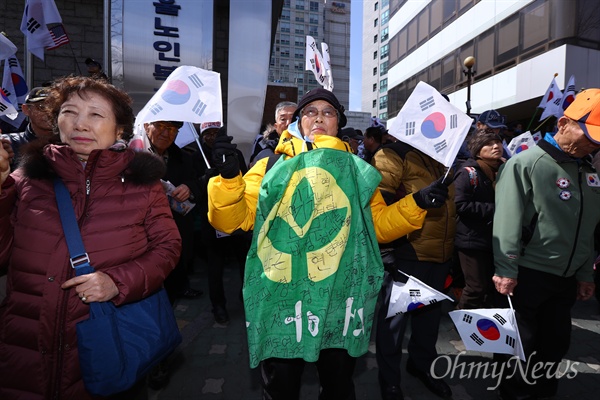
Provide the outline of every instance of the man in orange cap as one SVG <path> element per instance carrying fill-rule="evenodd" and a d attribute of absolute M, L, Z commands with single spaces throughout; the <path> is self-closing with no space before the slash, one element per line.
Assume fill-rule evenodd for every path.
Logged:
<path fill-rule="evenodd" d="M 558 131 L 553 137 L 549 134 L 534 147 L 509 159 L 498 175 L 496 190 L 496 207 L 493 225 L 495 274 L 493 280 L 498 293 L 511 295 L 523 348 L 528 361 L 527 369 L 518 369 L 510 381 L 504 380 L 500 386 L 501 399 L 534 399 L 554 396 L 557 392 L 559 364 L 569 348 L 571 328 L 571 309 L 576 299 L 587 300 L 593 295 L 595 287 L 593 277 L 593 231 L 600 221 L 600 178 L 591 164 L 590 154 L 600 147 L 600 89 L 589 89 L 580 92 L 558 121 Z M 514 367 L 516 363 L 506 364 Z"/>

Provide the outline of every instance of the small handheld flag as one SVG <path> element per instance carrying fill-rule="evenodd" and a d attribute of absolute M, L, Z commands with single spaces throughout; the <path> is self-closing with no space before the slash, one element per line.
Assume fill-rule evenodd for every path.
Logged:
<path fill-rule="evenodd" d="M 518 330 L 515 314 L 511 304 L 509 309 L 481 309 L 461 310 L 451 311 L 449 314 L 467 350 L 471 350 L 484 352 L 508 354 L 518 356 L 520 360 L 525 361 L 525 356 Z"/>
<path fill-rule="evenodd" d="M 449 168 L 451 167 L 472 123 L 472 119 L 449 102 L 433 87 L 423 82 L 419 82 L 393 122 L 388 132 L 401 141 L 406 143 L 421 151 Z"/>
<path fill-rule="evenodd" d="M 562 96 L 560 105 L 558 109 L 558 113 L 557 117 L 559 118 L 563 116 L 564 112 L 574 100 L 576 95 L 575 83 L 575 79 L 573 75 L 570 78 Z"/>
<path fill-rule="evenodd" d="M 425 284 L 425 283 L 409 275 L 406 283 L 394 282 L 391 293 L 388 310 L 386 318 L 389 318 L 399 314 L 409 312 L 438 302 L 444 300 L 454 301 L 450 297 Z"/>
<path fill-rule="evenodd" d="M 536 142 L 533 137 L 531 133 L 528 131 L 517 136 L 511 140 L 507 148 L 511 156 L 515 155 L 536 145 Z"/>
<path fill-rule="evenodd" d="M 138 114 L 135 122 L 136 126 L 147 122 L 160 121 L 178 121 L 196 123 L 222 121 L 222 108 L 220 74 L 216 72 L 205 70 L 192 66 L 180 66 L 171 73 L 158 90 Z"/>

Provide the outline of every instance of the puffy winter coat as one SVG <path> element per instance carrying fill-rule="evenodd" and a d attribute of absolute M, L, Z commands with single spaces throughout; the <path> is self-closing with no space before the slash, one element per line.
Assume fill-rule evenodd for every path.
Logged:
<path fill-rule="evenodd" d="M 403 142 L 397 142 L 385 146 L 374 155 L 371 164 L 381 172 L 383 177 L 379 186 L 388 204 L 424 188 L 444 175 L 444 166 L 430 157 Z M 395 242 L 394 247 L 397 258 L 418 261 L 425 261 L 441 263 L 448 261 L 453 255 L 455 228 L 456 224 L 455 220 L 456 212 L 454 201 L 454 187 L 450 185 L 448 199 L 442 207 L 428 210 L 422 229 L 411 232 L 404 238 Z"/>
<path fill-rule="evenodd" d="M 457 212 L 457 219 L 455 241 L 455 247 L 459 249 L 482 250 L 492 251 L 492 230 L 495 206 L 495 194 L 493 183 L 482 170 L 477 161 L 471 158 L 459 164 L 454 180 L 455 194 L 455 201 Z"/>
<path fill-rule="evenodd" d="M 208 215 L 210 223 L 219 230 L 230 233 L 238 229 L 249 231 L 253 229 L 256 215 L 257 203 L 261 183 L 265 173 L 269 156 L 258 161 L 243 177 L 240 175 L 231 179 L 223 179 L 220 175 L 210 180 L 208 189 L 209 197 L 209 210 Z M 370 203 L 377 240 L 381 243 L 387 243 L 420 228 L 428 212 L 418 207 L 411 195 L 389 207 L 385 203 L 380 191 L 376 190 L 371 199 Z M 286 130 L 282 134 L 275 153 L 282 154 L 286 157 L 292 157 L 307 149 L 305 142 L 293 136 Z M 324 135 L 316 135 L 312 151 L 316 151 L 320 148 L 330 148 L 350 152 L 352 151 L 347 144 L 336 137 Z"/>
<path fill-rule="evenodd" d="M 164 173 L 164 164 L 153 155 L 125 150 L 99 150 L 92 152 L 86 165 L 82 164 L 69 146 L 36 144 L 31 154 L 25 152 L 22 166 L 7 179 L 0 194 L 0 267 L 8 267 L 7 296 L 0 307 L 0 399 L 46 400 L 51 399 L 90 399 L 81 380 L 77 347 L 76 323 L 89 317 L 89 306 L 81 301 L 74 288 L 63 290 L 60 285 L 75 275 L 69 264 L 69 255 L 57 209 L 52 179 L 56 175 L 60 176 L 69 190 L 85 247 L 94 268 L 108 274 L 119 289 L 119 294 L 111 300 L 117 306 L 144 298 L 160 288 L 165 278 L 177 263 L 181 248 L 181 240 L 159 179 Z"/>

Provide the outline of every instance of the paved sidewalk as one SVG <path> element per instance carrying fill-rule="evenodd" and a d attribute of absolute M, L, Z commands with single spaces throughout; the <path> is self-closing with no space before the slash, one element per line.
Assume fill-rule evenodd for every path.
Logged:
<path fill-rule="evenodd" d="M 150 391 L 150 400 L 190 400 L 195 399 L 218 400 L 261 400 L 261 391 L 257 369 L 251 370 L 249 366 L 242 304 L 240 298 L 241 283 L 237 271 L 225 269 L 230 324 L 224 325 L 215 323 L 212 315 L 205 275 L 205 266 L 198 265 L 192 279 L 192 286 L 204 290 L 202 297 L 192 300 L 181 300 L 176 308 L 176 314 L 183 337 L 183 342 L 171 359 L 172 376 L 169 384 L 160 391 Z M 573 331 L 570 350 L 564 362 L 565 369 L 569 366 L 578 372 L 573 379 L 562 378 L 557 399 L 595 400 L 600 398 L 600 304 L 594 299 L 586 302 L 577 302 L 573 311 Z M 464 376 L 460 377 L 460 370 L 446 380 L 452 388 L 455 400 L 491 400 L 497 398 L 495 391 L 486 389 L 497 385 L 493 377 L 468 377 L 468 362 L 492 361 L 489 353 L 468 352 L 459 357 L 459 363 L 465 363 Z M 358 360 L 355 376 L 357 399 L 380 400 L 374 342 L 372 341 L 369 352 Z M 442 321 L 438 343 L 438 353 L 449 356 L 437 364 L 440 375 L 465 347 L 447 314 Z M 431 393 L 417 380 L 404 373 L 402 387 L 406 400 L 431 400 L 439 398 Z M 318 384 L 315 367 L 309 364 L 305 370 L 301 399 L 318 399 Z M 447 307 L 450 311 L 452 306 L 448 301 Z M 566 362 L 577 363 L 571 366 Z"/>

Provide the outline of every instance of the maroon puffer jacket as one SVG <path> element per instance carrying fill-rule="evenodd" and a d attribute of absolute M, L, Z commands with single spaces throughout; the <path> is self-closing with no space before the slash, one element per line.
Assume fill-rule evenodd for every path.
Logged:
<path fill-rule="evenodd" d="M 109 275 L 121 292 L 112 301 L 117 305 L 141 299 L 160 288 L 165 278 L 175 266 L 180 255 L 181 240 L 159 179 L 165 170 L 162 161 L 151 154 L 109 150 L 93 151 L 84 169 L 71 147 L 48 145 L 26 155 L 23 167 L 14 172 L 2 186 L 0 197 L 0 267 L 8 267 L 7 296 L 0 307 L 0 399 L 90 399 L 81 380 L 77 348 L 76 323 L 88 317 L 89 307 L 80 300 L 74 289 L 62 290 L 61 284 L 75 275 L 69 264 L 69 256 L 55 200 L 52 178 L 57 173 L 69 189 L 85 246 L 93 266 Z"/>

